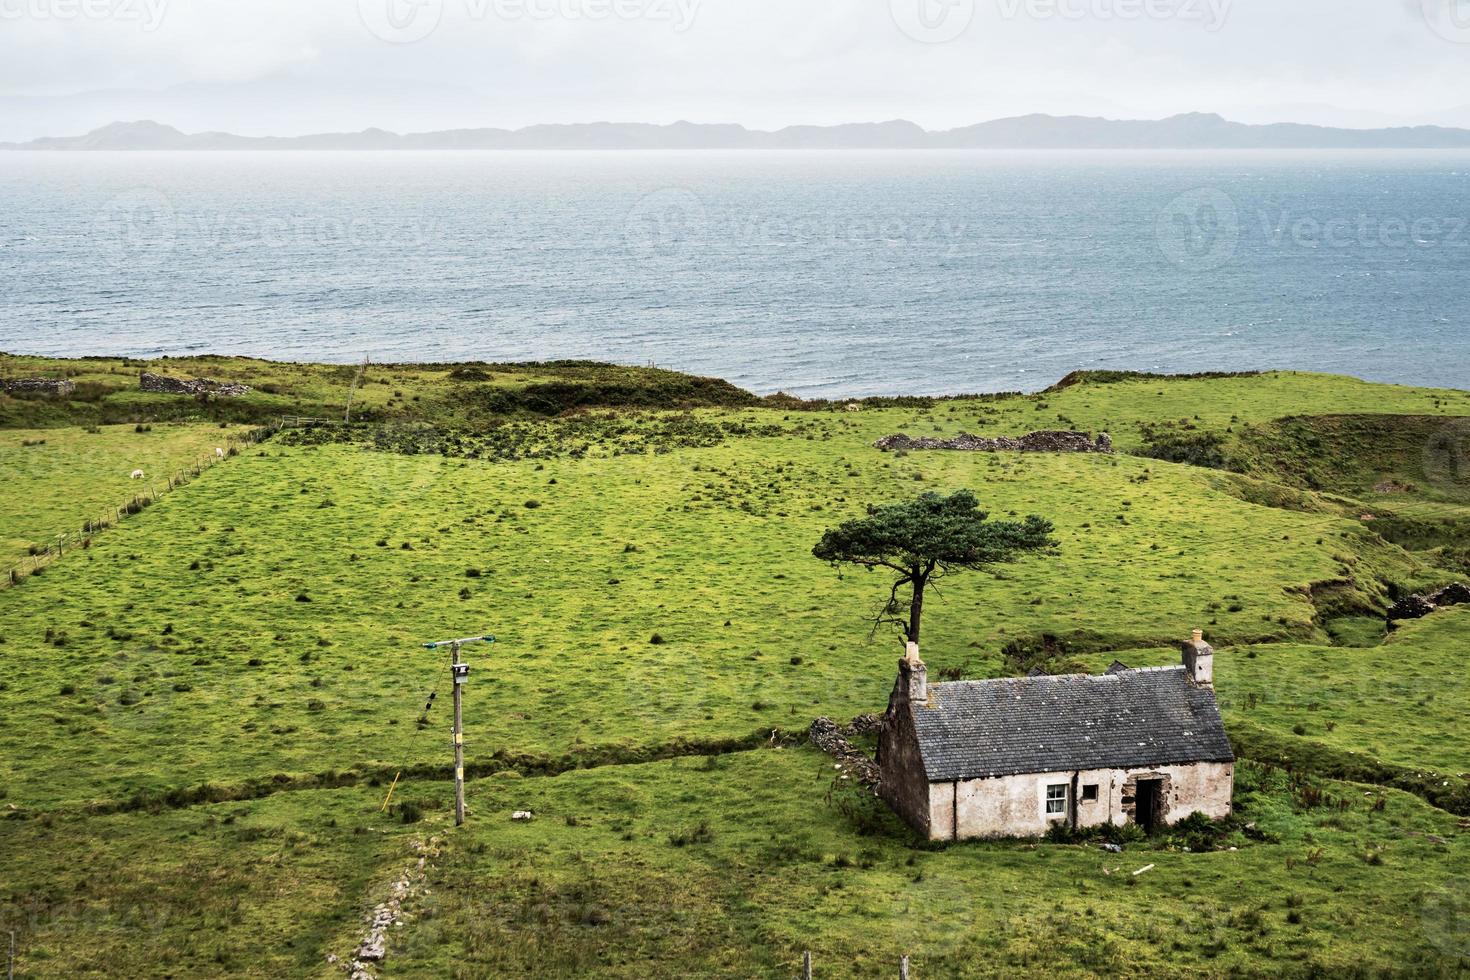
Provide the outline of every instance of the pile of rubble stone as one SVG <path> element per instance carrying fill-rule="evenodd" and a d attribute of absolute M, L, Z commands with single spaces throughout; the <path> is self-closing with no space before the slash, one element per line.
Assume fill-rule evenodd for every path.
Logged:
<path fill-rule="evenodd" d="M 876 786 L 880 780 L 880 770 L 874 761 L 850 742 L 846 736 L 873 732 L 881 728 L 881 719 L 874 715 L 864 715 L 854 720 L 853 724 L 844 729 L 828 718 L 820 717 L 811 724 L 808 735 L 812 744 L 833 757 L 844 773 L 864 785 Z"/>
<path fill-rule="evenodd" d="M 954 438 L 946 439 L 928 437 L 914 438 L 902 433 L 886 436 L 875 443 L 876 448 L 885 451 L 942 450 L 982 452 L 1041 452 L 1112 453 L 1114 448 L 1107 433 L 1099 433 L 1095 438 L 1088 432 L 1068 431 L 1040 431 L 1027 434 L 1018 438 L 1006 437 L 987 438 L 962 432 Z"/>
<path fill-rule="evenodd" d="M 246 385 L 229 382 L 221 382 L 206 378 L 196 379 L 183 379 L 142 372 L 140 379 L 141 391 L 156 393 L 194 395 L 214 395 L 222 397 L 238 397 L 249 393 L 252 389 Z"/>
<path fill-rule="evenodd" d="M 1455 583 L 1431 594 L 1426 595 L 1420 594 L 1412 595 L 1400 600 L 1389 609 L 1387 617 L 1390 621 L 1423 618 L 1441 607 L 1470 603 L 1470 587 L 1462 583 Z"/>

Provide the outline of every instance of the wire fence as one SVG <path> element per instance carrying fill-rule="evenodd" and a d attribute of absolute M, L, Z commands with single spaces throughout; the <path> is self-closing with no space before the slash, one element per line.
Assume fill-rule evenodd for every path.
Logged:
<path fill-rule="evenodd" d="M 89 548 L 94 536 L 123 522 L 126 518 L 137 514 L 158 501 L 168 492 L 191 483 L 214 466 L 240 453 L 242 449 L 262 442 L 277 431 L 276 425 L 251 429 L 241 437 L 227 439 L 215 453 L 200 457 L 195 463 L 159 481 L 144 477 L 134 477 L 140 481 L 140 491 L 124 502 L 85 520 L 77 527 L 57 534 L 47 543 L 33 546 L 31 553 L 0 575 L 0 588 L 13 587 L 72 552 Z"/>

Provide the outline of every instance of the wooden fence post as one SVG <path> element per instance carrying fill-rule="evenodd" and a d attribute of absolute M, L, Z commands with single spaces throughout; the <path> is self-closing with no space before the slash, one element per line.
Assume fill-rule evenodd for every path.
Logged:
<path fill-rule="evenodd" d="M 803 970 L 802 974 L 803 980 L 812 980 L 813 975 L 812 962 L 812 955 L 809 950 L 803 952 Z"/>
<path fill-rule="evenodd" d="M 902 955 L 900 962 L 900 980 L 909 980 L 910 976 L 909 963 L 909 955 Z"/>

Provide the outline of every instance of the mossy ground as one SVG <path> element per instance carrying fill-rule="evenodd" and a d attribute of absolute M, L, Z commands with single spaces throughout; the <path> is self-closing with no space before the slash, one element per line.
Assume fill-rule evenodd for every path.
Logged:
<path fill-rule="evenodd" d="M 1394 593 L 1451 578 L 1436 538 L 1394 543 L 1363 517 L 1364 474 L 1427 472 L 1403 440 L 1387 440 L 1372 467 L 1316 466 L 1311 486 L 1289 467 L 1232 473 L 1134 456 L 882 455 L 870 443 L 891 432 L 1008 434 L 1062 426 L 1111 431 L 1123 449 L 1144 449 L 1149 428 L 1170 420 L 1226 434 L 1293 416 L 1470 417 L 1470 396 L 1298 374 L 1077 385 L 1039 396 L 867 405 L 857 412 L 775 401 L 672 413 L 596 413 L 549 420 L 520 400 L 511 419 L 486 421 L 459 408 L 464 385 L 572 384 L 556 398 L 729 396 L 716 386 L 569 366 L 515 370 L 451 379 L 449 367 L 370 369 L 364 405 L 379 418 L 427 428 L 447 457 L 394 437 L 378 452 L 371 429 L 315 441 L 278 437 L 242 452 L 19 587 L 0 591 L 0 809 L 0 864 L 0 911 L 22 919 L 18 974 L 329 975 L 325 954 L 348 952 L 385 880 L 411 859 L 407 840 L 446 829 L 447 670 L 420 642 L 484 630 L 500 641 L 473 651 L 466 714 L 473 824 L 450 838 L 431 875 L 432 902 L 395 935 L 385 976 L 573 975 L 788 975 L 805 947 L 834 975 L 886 975 L 900 952 L 914 953 L 919 976 L 960 973 L 1445 974 L 1464 968 L 1466 916 L 1450 889 L 1470 871 L 1459 819 L 1403 792 L 1336 782 L 1245 766 L 1238 851 L 1108 853 L 1079 846 L 1002 844 L 918 850 L 892 820 L 856 820 L 825 801 L 832 770 L 807 748 L 753 749 L 803 731 L 811 719 L 882 709 L 898 647 L 867 626 L 887 588 L 880 576 L 835 572 L 809 556 L 821 530 L 875 503 L 968 486 L 997 517 L 1041 513 L 1058 525 L 1058 554 L 943 582 L 926 618 L 925 655 L 936 675 L 1000 676 L 1037 662 L 1051 670 L 1175 656 L 1161 647 L 1200 625 L 1216 640 L 1227 725 L 1301 745 L 1300 760 L 1352 751 L 1382 763 L 1457 774 L 1470 767 L 1457 743 L 1467 689 L 1450 681 L 1465 615 L 1442 612 L 1378 644 L 1371 622 Z M 273 387 L 234 406 L 133 393 L 138 364 L 9 360 L 8 369 L 100 376 L 77 404 L 0 399 L 0 418 L 90 423 L 99 416 L 193 418 L 198 428 L 153 428 L 188 453 L 223 420 L 256 421 L 286 409 L 325 415 L 356 370 L 233 362 L 156 367 Z M 81 427 L 46 429 L 56 463 L 6 471 L 9 513 L 82 517 L 115 463 Z M 1458 470 L 1429 469 L 1449 482 L 1394 491 L 1459 526 Z M 401 798 L 428 812 L 422 825 L 375 815 L 387 779 L 402 768 Z M 75 894 L 89 911 L 83 919 L 19 913 L 39 893 L 53 909 Z M 129 913 L 143 886 L 156 890 L 165 925 Z M 519 807 L 538 811 L 530 826 L 508 822 Z M 131 427 L 115 432 L 120 454 L 133 450 Z"/>

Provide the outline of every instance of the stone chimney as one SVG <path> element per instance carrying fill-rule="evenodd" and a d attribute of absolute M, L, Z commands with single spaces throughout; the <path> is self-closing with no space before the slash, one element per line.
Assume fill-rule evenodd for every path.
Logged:
<path fill-rule="evenodd" d="M 1195 629 L 1191 638 L 1182 645 L 1182 660 L 1191 682 L 1200 687 L 1213 688 L 1213 648 L 1204 641 L 1203 631 Z"/>
<path fill-rule="evenodd" d="M 920 657 L 918 644 L 913 642 L 907 643 L 906 656 L 899 661 L 899 687 L 911 703 L 926 704 L 928 700 L 927 681 L 927 668 Z"/>

